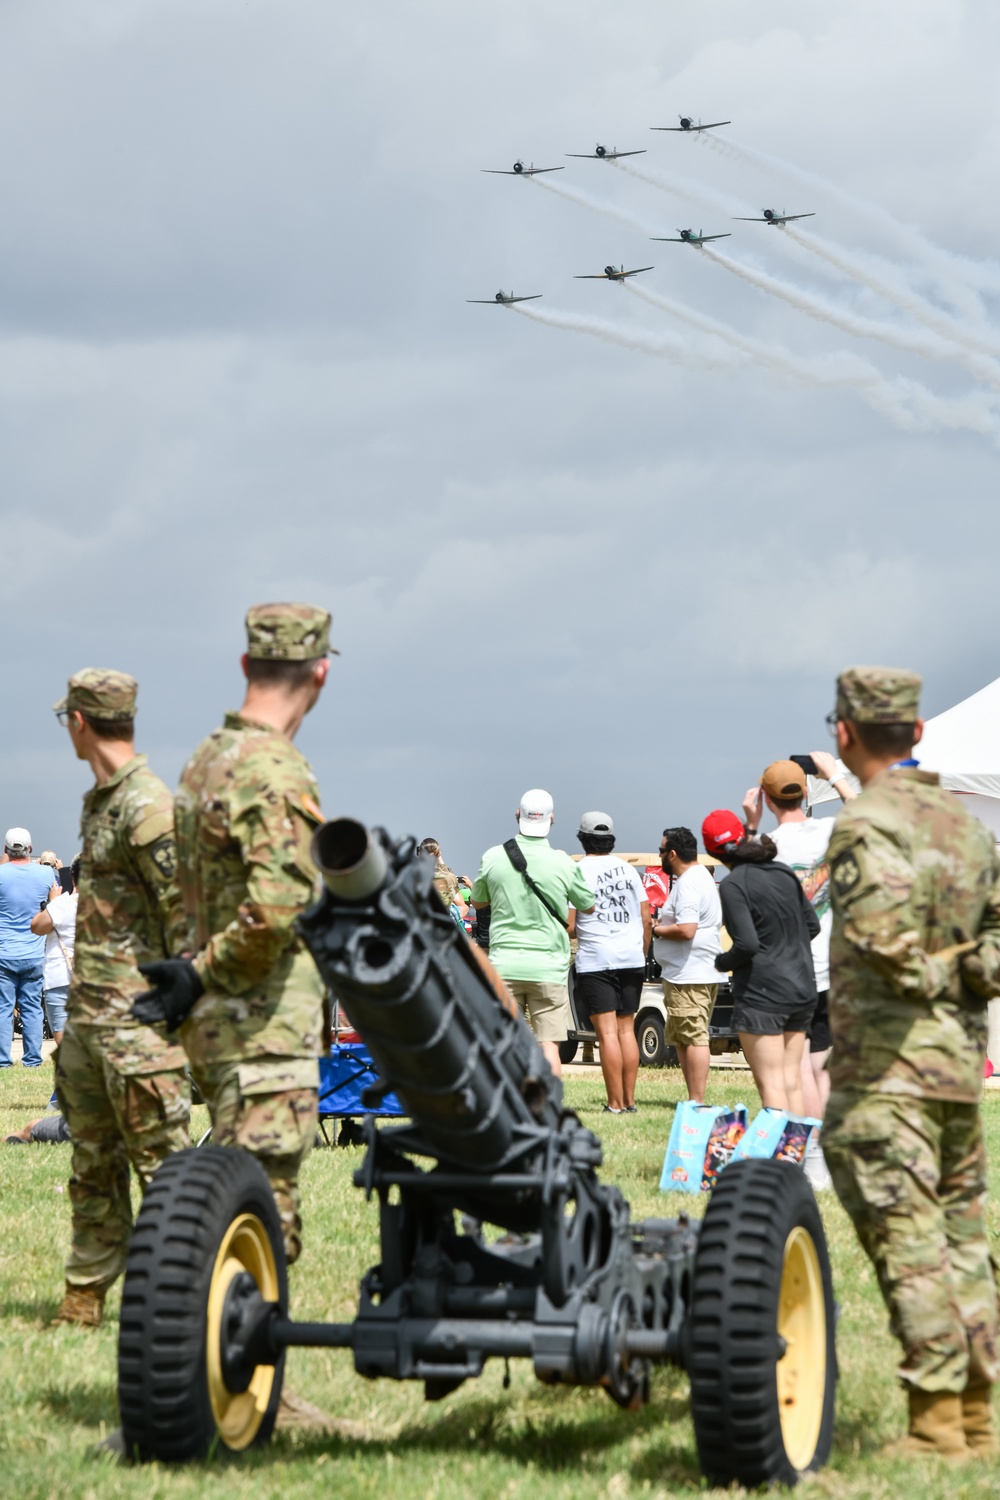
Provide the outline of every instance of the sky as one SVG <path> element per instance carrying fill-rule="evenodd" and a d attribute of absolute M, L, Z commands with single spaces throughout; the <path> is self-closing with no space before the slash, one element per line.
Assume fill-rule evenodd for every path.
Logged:
<path fill-rule="evenodd" d="M 252 602 L 298 598 L 330 607 L 340 656 L 298 742 L 317 772 L 324 809 L 441 841 L 449 864 L 473 875 L 482 849 L 509 836 L 520 792 L 541 785 L 556 798 L 555 844 L 574 849 L 578 814 L 597 807 L 614 817 L 621 850 L 655 849 L 662 829 L 738 803 L 770 759 L 824 747 L 836 673 L 850 663 L 892 662 L 924 673 L 926 714 L 938 713 L 1000 675 L 993 624 L 1000 416 L 996 178 L 1000 14 L 961 0 L 843 0 L 824 8 L 777 0 L 669 7 L 651 0 L 487 0 L 336 6 L 313 0 L 9 0 L 0 10 L 0 389 L 3 732 L 0 736 L 0 821 L 71 857 L 88 773 L 51 716 L 69 675 L 83 666 L 119 667 L 140 680 L 138 746 L 171 785 L 197 742 L 241 699 L 242 616 Z M 687 227 L 734 234 L 718 247 L 752 276 L 792 285 L 796 306 L 689 246 L 649 241 Z M 572 279 L 612 263 L 656 268 L 635 281 L 667 310 L 617 285 Z M 483 170 L 516 159 L 567 168 L 543 180 L 589 202 Z M 503 289 L 545 295 L 529 305 L 569 327 L 467 302 Z M 630 160 L 673 190 L 603 162 L 567 160 L 599 143 L 647 152 Z M 806 213 L 805 242 L 766 226 L 729 221 L 765 207 Z M 650 131 L 682 114 L 732 121 L 716 141 Z"/>

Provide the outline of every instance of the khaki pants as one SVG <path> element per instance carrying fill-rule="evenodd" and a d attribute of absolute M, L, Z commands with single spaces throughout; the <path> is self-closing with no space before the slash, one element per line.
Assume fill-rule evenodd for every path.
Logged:
<path fill-rule="evenodd" d="M 709 1046 L 709 1026 L 718 991 L 718 984 L 676 985 L 669 981 L 662 980 L 667 1014 L 666 1040 L 670 1045 L 697 1046 Z"/>
<path fill-rule="evenodd" d="M 519 980 L 504 980 L 539 1042 L 559 1043 L 566 1040 L 571 1021 L 568 988 L 567 984 Z"/>

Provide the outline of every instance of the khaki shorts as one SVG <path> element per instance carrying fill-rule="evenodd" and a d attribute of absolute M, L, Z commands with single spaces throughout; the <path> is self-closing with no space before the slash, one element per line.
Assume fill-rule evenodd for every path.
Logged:
<path fill-rule="evenodd" d="M 568 988 L 566 984 L 508 979 L 506 985 L 539 1041 L 558 1043 L 566 1040 L 571 1021 Z"/>
<path fill-rule="evenodd" d="M 667 1015 L 666 1040 L 669 1044 L 687 1046 L 707 1046 L 709 1042 L 709 1024 L 718 993 L 718 984 L 677 985 L 665 980 L 663 986 Z"/>

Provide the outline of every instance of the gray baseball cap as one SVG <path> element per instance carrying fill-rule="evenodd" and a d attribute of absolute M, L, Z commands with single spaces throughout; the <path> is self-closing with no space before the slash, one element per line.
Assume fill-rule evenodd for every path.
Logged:
<path fill-rule="evenodd" d="M 590 811 L 581 816 L 578 830 L 578 834 L 614 834 L 614 828 L 613 821 L 609 815 L 600 811 Z"/>

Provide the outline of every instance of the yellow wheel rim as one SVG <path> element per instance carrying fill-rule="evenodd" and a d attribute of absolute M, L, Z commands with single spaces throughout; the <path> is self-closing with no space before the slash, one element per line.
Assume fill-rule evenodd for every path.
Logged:
<path fill-rule="evenodd" d="M 222 1317 L 227 1293 L 234 1278 L 245 1271 L 252 1274 L 265 1301 L 277 1301 L 279 1293 L 276 1261 L 265 1227 L 256 1215 L 247 1212 L 234 1219 L 221 1244 L 212 1273 L 207 1307 L 206 1356 L 208 1388 L 214 1419 L 222 1441 L 229 1450 L 240 1451 L 252 1443 L 267 1412 L 275 1377 L 274 1367 L 257 1365 L 247 1391 L 234 1393 L 225 1384 L 221 1364 Z"/>
<path fill-rule="evenodd" d="M 809 1232 L 800 1226 L 792 1230 L 785 1244 L 778 1310 L 778 1335 L 785 1341 L 786 1352 L 777 1365 L 777 1387 L 782 1437 L 787 1459 L 797 1471 L 805 1470 L 812 1461 L 819 1439 L 824 1406 L 827 1360 L 826 1312 L 822 1276 L 814 1242 Z"/>

